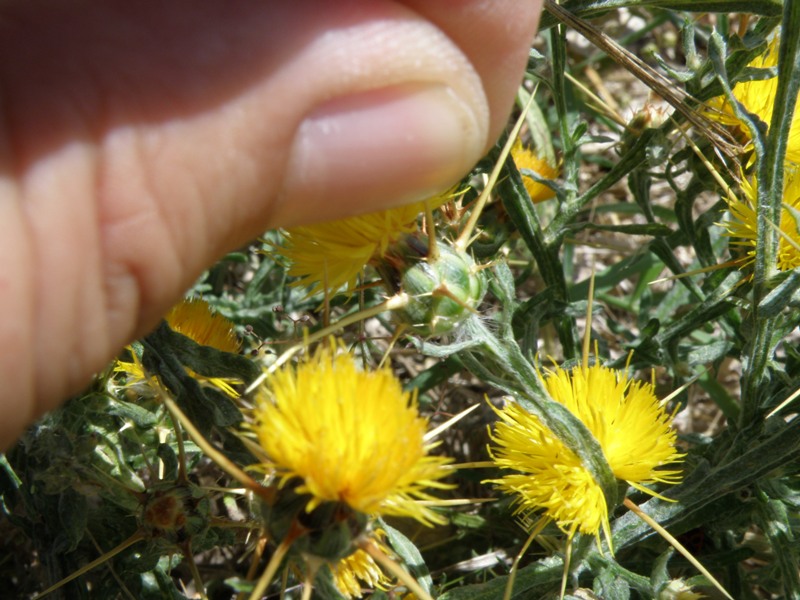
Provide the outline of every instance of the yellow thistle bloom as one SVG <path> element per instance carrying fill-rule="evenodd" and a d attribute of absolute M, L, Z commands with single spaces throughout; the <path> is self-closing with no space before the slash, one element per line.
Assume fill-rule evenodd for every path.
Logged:
<path fill-rule="evenodd" d="M 355 288 L 358 276 L 366 266 L 385 255 L 390 245 L 403 235 L 417 231 L 417 218 L 427 208 L 424 201 L 368 214 L 306 226 L 290 228 L 284 232 L 284 243 L 275 250 L 289 262 L 288 275 L 300 278 L 296 285 L 310 286 L 310 293 L 314 294 L 322 291 L 335 292 L 343 287 L 349 292 Z M 432 208 L 437 208 L 451 197 L 451 192 L 428 200 Z"/>
<path fill-rule="evenodd" d="M 213 311 L 209 304 L 200 298 L 186 299 L 172 308 L 165 318 L 171 329 L 191 339 L 200 345 L 209 346 L 221 351 L 232 353 L 238 353 L 242 344 L 233 329 L 233 323 L 223 316 Z M 231 386 L 242 382 L 236 378 L 203 377 L 188 369 L 190 375 L 196 379 L 207 382 L 232 398 L 237 398 L 240 394 Z"/>
<path fill-rule="evenodd" d="M 333 580 L 335 586 L 342 595 L 348 598 L 359 598 L 363 596 L 362 587 L 385 590 L 390 585 L 390 581 L 371 556 L 362 550 L 358 549 L 353 553 L 337 562 L 332 568 Z M 374 540 L 384 552 L 388 553 L 388 548 L 380 541 L 381 531 L 375 531 L 373 535 Z"/>
<path fill-rule="evenodd" d="M 232 322 L 213 311 L 208 303 L 200 299 L 186 299 L 172 308 L 165 318 L 171 329 L 191 339 L 200 345 L 209 346 L 224 352 L 237 353 L 242 345 L 234 331 Z M 128 375 L 128 387 L 144 383 L 149 386 L 159 385 L 154 378 L 146 379 L 143 368 L 133 349 L 128 347 L 134 358 L 134 362 L 117 361 L 114 367 L 114 372 L 122 372 Z M 237 378 L 205 377 L 187 369 L 190 375 L 200 381 L 206 382 L 232 398 L 237 398 L 240 394 L 231 386 L 242 382 Z"/>
<path fill-rule="evenodd" d="M 121 385 L 112 381 L 109 382 L 112 388 L 123 387 L 127 393 L 131 393 L 139 397 L 153 397 L 160 384 L 155 376 L 151 375 L 147 378 L 142 364 L 138 356 L 131 345 L 126 348 L 132 357 L 133 361 L 131 362 L 116 360 L 113 369 L 114 373 L 125 373 L 125 382 Z"/>
<path fill-rule="evenodd" d="M 517 512 L 526 516 L 532 512 L 541 510 L 567 534 L 571 535 L 578 531 L 584 534 L 598 535 L 600 528 L 609 531 L 608 510 L 603 491 L 578 457 L 566 446 L 536 417 L 525 410 L 517 402 L 510 402 L 503 410 L 496 411 L 501 420 L 489 436 L 498 447 L 490 452 L 492 459 L 501 468 L 517 471 L 498 480 L 491 480 L 503 491 L 516 495 Z"/>
<path fill-rule="evenodd" d="M 777 76 L 766 79 L 754 80 L 737 83 L 731 91 L 738 102 L 742 104 L 747 111 L 756 115 L 769 126 L 773 112 L 775 95 L 777 90 L 778 81 Z M 709 116 L 726 125 L 736 126 L 744 135 L 749 136 L 749 130 L 735 115 L 733 108 L 726 97 L 721 96 L 708 101 L 709 106 L 716 110 L 710 111 Z M 800 163 L 800 119 L 796 110 L 790 130 L 787 147 L 786 160 L 795 163 Z M 764 54 L 754 59 L 748 66 L 752 68 L 764 69 L 776 67 L 778 63 L 779 36 L 775 35 Z"/>
<path fill-rule="evenodd" d="M 595 364 L 590 367 L 577 367 L 568 371 L 563 369 L 547 370 L 543 383 L 550 396 L 562 404 L 584 423 L 599 443 L 608 464 L 615 476 L 640 489 L 642 484 L 659 482 L 671 485 L 680 481 L 681 471 L 660 468 L 679 462 L 681 458 L 675 447 L 676 433 L 671 427 L 672 417 L 657 400 L 652 383 L 630 380 L 626 372 Z"/>
<path fill-rule="evenodd" d="M 296 493 L 311 495 L 305 510 L 310 511 L 325 502 L 342 502 L 361 514 L 410 516 L 425 524 L 442 523 L 443 518 L 417 500 L 435 500 L 425 491 L 427 487 L 444 488 L 450 487 L 438 481 L 448 473 L 445 466 L 451 459 L 427 455 L 432 446 L 424 440 L 428 422 L 418 414 L 415 394 L 402 391 L 402 386 L 388 368 L 368 372 L 359 370 L 354 356 L 325 347 L 296 366 L 282 369 L 269 376 L 256 398 L 254 429 L 264 453 L 265 467 L 280 477 L 280 484 L 299 481 Z"/>
<path fill-rule="evenodd" d="M 165 318 L 171 329 L 188 337 L 200 345 L 209 346 L 225 352 L 236 353 L 240 350 L 241 344 L 233 329 L 233 323 L 221 315 L 214 312 L 208 303 L 201 299 L 195 298 L 185 300 L 173 307 Z"/>
<path fill-rule="evenodd" d="M 740 247 L 746 252 L 739 266 L 743 267 L 753 264 L 758 247 L 757 226 L 757 181 L 743 178 L 741 184 L 742 198 L 731 197 L 727 200 L 732 219 L 722 225 L 727 229 L 727 234 L 734 239 L 730 244 Z M 779 226 L 781 233 L 778 245 L 777 269 L 782 271 L 791 270 L 800 266 L 800 225 L 787 207 L 788 206 L 800 211 L 800 174 L 787 171 L 784 188 L 784 194 Z"/>
<path fill-rule="evenodd" d="M 529 149 L 524 148 L 520 140 L 518 138 L 511 150 L 511 155 L 518 169 L 526 169 L 536 173 L 545 179 L 555 179 L 558 175 L 558 169 L 550 165 L 545 159 L 541 158 Z M 521 173 L 524 185 L 533 203 L 538 203 L 550 199 L 556 196 L 555 192 L 549 187 L 537 181 L 528 175 Z"/>
<path fill-rule="evenodd" d="M 641 484 L 659 482 L 672 484 L 680 481 L 680 471 L 661 468 L 671 466 L 683 457 L 674 448 L 676 434 L 670 427 L 671 417 L 656 399 L 652 384 L 629 380 L 625 373 L 596 364 L 589 367 L 581 366 L 568 370 L 560 368 L 545 371 L 543 385 L 554 400 L 562 404 L 586 426 L 598 442 L 614 475 L 639 489 L 650 491 Z M 499 448 L 489 451 L 497 466 L 518 472 L 493 481 L 503 490 L 517 494 L 518 511 L 527 514 L 541 510 L 569 536 L 576 531 L 597 536 L 601 527 L 609 538 L 608 508 L 602 490 L 580 459 L 555 436 L 538 418 L 513 401 L 497 413 L 501 419 L 491 437 Z"/>

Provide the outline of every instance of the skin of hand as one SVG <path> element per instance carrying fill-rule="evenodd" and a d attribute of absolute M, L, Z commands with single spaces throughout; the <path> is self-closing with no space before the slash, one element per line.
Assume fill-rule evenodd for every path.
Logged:
<path fill-rule="evenodd" d="M 446 188 L 460 179 L 492 144 L 505 124 L 538 21 L 542 0 L 410 0 L 300 0 L 289 2 L 218 0 L 133 3 L 128 0 L 11 0 L 0 7 L 0 282 L 0 448 L 7 448 L 34 419 L 80 389 L 129 341 L 148 332 L 200 273 L 218 258 L 270 228 L 342 217 L 416 200 Z"/>

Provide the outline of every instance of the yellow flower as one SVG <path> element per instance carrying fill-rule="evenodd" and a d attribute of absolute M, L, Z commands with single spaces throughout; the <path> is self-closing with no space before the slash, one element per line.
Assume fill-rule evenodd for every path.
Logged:
<path fill-rule="evenodd" d="M 234 331 L 232 322 L 213 311 L 208 303 L 200 299 L 186 299 L 172 308 L 165 318 L 171 329 L 191 339 L 200 345 L 209 346 L 224 352 L 237 353 L 242 345 Z M 159 386 L 157 380 L 153 377 L 146 379 L 144 370 L 132 347 L 128 347 L 129 351 L 134 358 L 134 362 L 117 361 L 114 367 L 114 371 L 128 374 L 126 387 L 139 386 L 143 383 L 147 386 Z M 237 378 L 204 377 L 187 368 L 188 373 L 197 380 L 208 383 L 232 398 L 237 398 L 240 394 L 231 386 L 242 382 Z"/>
<path fill-rule="evenodd" d="M 155 392 L 160 386 L 158 379 L 154 376 L 147 377 L 138 355 L 137 355 L 132 346 L 125 347 L 132 357 L 132 362 L 116 360 L 113 369 L 114 373 L 124 373 L 126 377 L 122 385 L 112 381 L 109 382 L 112 388 L 124 388 L 127 392 L 139 397 L 151 397 L 155 396 Z"/>
<path fill-rule="evenodd" d="M 755 256 L 758 249 L 757 224 L 757 181 L 743 178 L 741 184 L 742 198 L 729 197 L 727 201 L 732 220 L 723 224 L 729 236 L 734 238 L 730 245 L 742 247 L 746 255 L 740 261 L 740 267 L 751 265 L 755 260 Z M 800 173 L 787 170 L 784 188 L 784 194 L 779 226 L 781 233 L 778 245 L 777 269 L 782 271 L 791 270 L 800 266 L 800 225 L 787 206 L 800 211 Z"/>
<path fill-rule="evenodd" d="M 652 384 L 629 380 L 625 373 L 596 364 L 590 367 L 580 366 L 567 371 L 559 367 L 544 372 L 543 385 L 554 400 L 562 404 L 586 426 L 600 445 L 607 463 L 616 477 L 650 493 L 642 484 L 658 482 L 673 484 L 680 480 L 680 471 L 668 468 L 683 457 L 674 448 L 676 434 L 670 427 L 671 417 L 656 399 Z M 608 508 L 601 488 L 577 456 L 568 448 L 537 418 L 514 401 L 497 412 L 501 419 L 490 438 L 499 446 L 489 451 L 498 467 L 517 471 L 493 482 L 506 492 L 517 494 L 518 511 L 526 515 L 540 510 L 570 536 L 576 531 L 599 536 L 600 527 L 609 538 Z"/>
<path fill-rule="evenodd" d="M 515 143 L 511 150 L 511 155 L 518 169 L 526 169 L 534 172 L 544 179 L 555 179 L 558 175 L 558 169 L 551 166 L 545 159 L 541 158 L 529 149 L 525 149 L 519 139 Z M 538 203 L 555 197 L 555 192 L 549 187 L 537 181 L 528 175 L 521 173 L 524 185 L 533 203 Z"/>
<path fill-rule="evenodd" d="M 607 505 L 602 489 L 583 465 L 579 457 L 566 446 L 536 417 L 525 410 L 516 402 L 510 402 L 504 409 L 496 411 L 501 420 L 490 435 L 497 448 L 490 450 L 491 457 L 500 468 L 518 471 L 493 482 L 505 492 L 516 495 L 517 512 L 526 516 L 532 512 L 541 510 L 566 533 L 571 535 L 578 531 L 584 534 L 597 535 L 602 525 L 605 532 L 609 530 Z"/>
<path fill-rule="evenodd" d="M 778 80 L 776 76 L 770 78 L 740 82 L 733 87 L 732 92 L 737 101 L 742 104 L 747 111 L 756 115 L 767 125 L 771 123 Z M 745 136 L 749 136 L 749 130 L 735 115 L 733 108 L 725 95 L 711 99 L 708 103 L 712 110 L 709 116 L 724 124 L 736 126 Z M 786 160 L 795 163 L 800 163 L 800 119 L 796 110 L 790 130 L 787 147 Z M 775 35 L 769 44 L 765 53 L 749 63 L 748 67 L 760 69 L 764 69 L 776 67 L 778 63 L 778 57 L 779 35 Z"/>
<path fill-rule="evenodd" d="M 428 421 L 419 416 L 415 394 L 404 392 L 401 385 L 388 368 L 371 371 L 361 371 L 352 355 L 324 347 L 295 367 L 287 367 L 269 376 L 256 398 L 254 429 L 264 453 L 265 467 L 279 476 L 281 486 L 290 481 L 299 482 L 296 493 L 311 495 L 306 508 L 309 512 L 324 502 L 341 502 L 361 514 L 410 516 L 425 524 L 442 523 L 443 518 L 417 500 L 435 500 L 426 491 L 427 487 L 448 488 L 439 480 L 447 474 L 447 458 L 427 455 L 432 446 L 424 440 Z"/>
<path fill-rule="evenodd" d="M 384 590 L 388 588 L 390 581 L 371 556 L 362 550 L 359 549 L 335 563 L 332 570 L 334 584 L 340 593 L 347 598 L 359 598 L 363 597 L 362 583 L 371 590 L 378 589 Z M 381 541 L 381 531 L 377 530 L 372 535 L 375 543 L 380 546 L 381 550 L 388 554 L 388 549 Z"/>
<path fill-rule="evenodd" d="M 275 250 L 289 262 L 288 275 L 300 278 L 296 285 L 310 286 L 310 294 L 326 291 L 333 293 L 344 287 L 348 292 L 352 292 L 356 286 L 358 276 L 366 266 L 381 258 L 392 244 L 401 236 L 418 230 L 417 219 L 427 206 L 424 201 L 377 212 L 324 223 L 292 228 L 285 231 L 283 244 Z M 433 209 L 450 199 L 451 193 L 447 192 L 428 201 Z"/>
<path fill-rule="evenodd" d="M 221 315 L 214 312 L 208 303 L 201 299 L 194 298 L 185 300 L 173 307 L 165 318 L 171 329 L 188 337 L 200 345 L 209 346 L 225 352 L 236 353 L 240 350 L 241 344 L 233 329 L 233 323 Z"/>

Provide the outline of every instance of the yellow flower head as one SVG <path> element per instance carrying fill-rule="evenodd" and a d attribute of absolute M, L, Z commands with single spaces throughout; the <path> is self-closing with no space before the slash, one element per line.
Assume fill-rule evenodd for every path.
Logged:
<path fill-rule="evenodd" d="M 728 235 L 734 239 L 730 244 L 740 247 L 746 252 L 739 266 L 744 267 L 753 264 L 758 248 L 757 223 L 757 181 L 743 178 L 741 184 L 742 198 L 731 197 L 727 200 L 732 219 L 724 224 Z M 777 269 L 782 271 L 794 269 L 800 265 L 800 225 L 787 206 L 800 211 L 800 173 L 786 172 L 783 202 L 779 226 L 781 232 L 778 246 Z"/>
<path fill-rule="evenodd" d="M 390 580 L 380 568 L 371 556 L 365 551 L 359 549 L 348 556 L 337 561 L 332 568 L 333 580 L 334 584 L 340 593 L 347 598 L 361 598 L 363 594 L 362 587 L 366 587 L 372 590 L 377 589 L 386 590 L 390 584 Z M 374 541 L 386 553 L 390 552 L 381 541 L 381 531 L 379 530 L 372 534 Z"/>
<path fill-rule="evenodd" d="M 109 382 L 112 388 L 122 387 L 127 392 L 139 397 L 154 397 L 160 386 L 157 377 L 151 375 L 147 375 L 138 355 L 132 345 L 125 348 L 132 357 L 132 362 L 116 360 L 113 369 L 114 373 L 121 373 L 125 374 L 125 380 L 123 384 L 119 384 L 113 380 Z"/>
<path fill-rule="evenodd" d="M 195 298 L 185 300 L 173 307 L 165 318 L 171 329 L 191 339 L 200 345 L 209 346 L 222 351 L 232 353 L 237 353 L 241 347 L 241 343 L 234 331 L 232 322 L 221 315 L 214 312 L 208 303 L 201 299 Z"/>
<path fill-rule="evenodd" d="M 671 427 L 672 418 L 656 397 L 652 383 L 630 380 L 626 372 L 608 368 L 596 363 L 589 367 L 577 367 L 568 371 L 560 368 L 547 371 L 543 383 L 550 396 L 562 404 L 584 423 L 599 443 L 608 464 L 615 476 L 637 487 L 641 484 L 658 482 L 672 484 L 680 481 L 680 471 L 660 468 L 679 462 L 682 457 L 675 448 L 676 434 Z"/>
<path fill-rule="evenodd" d="M 520 140 L 518 138 L 511 150 L 511 155 L 518 169 L 526 169 L 534 172 L 545 179 L 555 179 L 558 175 L 558 169 L 550 165 L 545 159 L 541 158 L 529 149 L 524 148 Z M 539 182 L 527 175 L 521 172 L 524 185 L 533 203 L 541 202 L 555 197 L 555 192 L 549 187 Z"/>
<path fill-rule="evenodd" d="M 366 266 L 384 256 L 390 246 L 402 236 L 418 230 L 417 219 L 426 208 L 425 201 L 372 213 L 324 223 L 292 228 L 285 231 L 283 244 L 275 250 L 289 262 L 288 275 L 300 278 L 296 285 L 310 286 L 312 294 L 322 291 L 335 292 L 343 287 L 349 292 L 355 288 L 358 276 Z M 449 199 L 450 191 L 427 201 L 435 209 Z"/>
<path fill-rule="evenodd" d="M 733 87 L 732 92 L 737 101 L 742 104 L 747 111 L 756 115 L 769 126 L 773 112 L 775 95 L 777 90 L 778 80 L 776 76 L 766 79 L 762 79 L 740 82 Z M 736 126 L 745 135 L 749 135 L 749 130 L 736 116 L 733 108 L 726 97 L 720 96 L 709 101 L 709 106 L 713 109 L 708 116 L 724 124 Z M 748 66 L 752 68 L 765 69 L 778 66 L 779 35 L 775 35 L 769 44 L 765 53 L 751 61 Z M 800 161 L 800 121 L 797 111 L 791 125 L 787 148 L 786 160 L 796 163 Z"/>
<path fill-rule="evenodd" d="M 680 471 L 661 468 L 678 462 L 681 458 L 674 446 L 676 434 L 670 427 L 671 418 L 656 398 L 651 384 L 629 380 L 625 373 L 596 364 L 590 367 L 580 366 L 567 371 L 559 367 L 545 372 L 543 383 L 549 395 L 564 406 L 586 426 L 598 442 L 614 475 L 645 491 L 641 484 L 657 482 L 676 483 L 680 478 Z M 609 537 L 608 509 L 602 490 L 580 459 L 537 418 L 513 401 L 497 413 L 501 419 L 491 437 L 499 448 L 489 451 L 497 466 L 518 472 L 493 481 L 506 491 L 518 494 L 519 512 L 529 513 L 541 510 L 563 530 L 570 535 L 576 531 L 587 534 L 599 535 L 600 526 Z"/>
<path fill-rule="evenodd" d="M 299 482 L 296 493 L 311 495 L 306 508 L 309 512 L 324 502 L 342 502 L 361 514 L 411 516 L 425 524 L 443 522 L 442 518 L 429 508 L 421 505 L 417 500 L 435 500 L 425 491 L 427 487 L 447 488 L 439 480 L 447 474 L 447 458 L 427 455 L 432 446 L 424 440 L 427 422 L 418 415 L 415 394 L 404 392 L 401 385 L 388 368 L 371 371 L 359 370 L 354 356 L 325 347 L 295 367 L 284 368 L 269 376 L 256 398 L 254 429 L 264 453 L 265 466 L 279 476 L 281 485 L 290 481 Z"/>
<path fill-rule="evenodd" d="M 570 535 L 577 531 L 584 534 L 598 535 L 601 526 L 608 532 L 608 509 L 602 489 L 582 463 L 579 457 L 566 446 L 536 417 L 514 402 L 510 402 L 503 410 L 496 411 L 501 420 L 496 424 L 494 433 L 489 435 L 498 448 L 489 450 L 493 460 L 501 468 L 517 471 L 492 482 L 505 492 L 516 495 L 517 512 L 526 515 L 541 510 L 565 532 Z"/>
<path fill-rule="evenodd" d="M 241 343 L 234 331 L 232 322 L 213 311 L 207 302 L 196 299 L 186 299 L 172 308 L 165 318 L 171 329 L 191 339 L 200 345 L 209 346 L 224 352 L 237 353 L 241 347 Z M 126 387 L 131 388 L 135 386 L 140 393 L 147 394 L 147 388 L 160 385 L 155 377 L 146 377 L 143 367 L 133 348 L 129 347 L 129 351 L 133 357 L 133 362 L 117 361 L 113 371 L 127 374 Z M 215 387 L 232 398 L 237 398 L 239 394 L 232 385 L 242 382 L 237 378 L 205 377 L 187 369 L 190 375 L 199 381 L 205 382 Z"/>

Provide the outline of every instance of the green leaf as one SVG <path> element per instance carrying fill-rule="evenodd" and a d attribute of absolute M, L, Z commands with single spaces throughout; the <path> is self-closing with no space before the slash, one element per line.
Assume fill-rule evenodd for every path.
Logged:
<path fill-rule="evenodd" d="M 85 496 L 71 489 L 66 489 L 60 496 L 58 502 L 58 516 L 61 527 L 55 542 L 55 552 L 70 552 L 76 549 L 85 536 L 88 514 L 88 506 Z"/>
<path fill-rule="evenodd" d="M 171 446 L 165 443 L 161 443 L 158 447 L 156 454 L 163 464 L 163 475 L 161 478 L 162 481 L 174 481 L 178 479 L 179 467 L 179 463 L 177 455 Z"/>
<path fill-rule="evenodd" d="M 403 385 L 404 391 L 410 391 L 416 389 L 421 394 L 445 382 L 453 375 L 461 371 L 463 366 L 457 356 L 450 356 L 444 360 L 421 372 Z"/>
<path fill-rule="evenodd" d="M 671 579 L 668 569 L 668 562 L 674 554 L 676 550 L 669 548 L 654 561 L 650 577 L 653 588 L 657 591 L 659 591 L 667 586 Z"/>
<path fill-rule="evenodd" d="M 157 336 L 163 347 L 169 347 L 179 361 L 201 376 L 208 377 L 219 377 L 238 378 L 248 383 L 260 375 L 261 371 L 257 364 L 246 356 L 225 352 L 209 346 L 202 346 L 186 336 L 171 330 L 168 326 L 161 325 L 153 335 Z"/>
<path fill-rule="evenodd" d="M 630 587 L 624 579 L 613 569 L 607 567 L 600 570 L 600 574 L 594 579 L 593 586 L 593 591 L 601 598 L 605 600 L 630 600 Z"/>
<path fill-rule="evenodd" d="M 599 231 L 608 231 L 620 233 L 628 235 L 641 235 L 657 237 L 662 237 L 675 233 L 672 229 L 665 225 L 658 223 L 636 224 L 606 225 L 585 222 L 571 225 L 570 224 L 569 229 L 576 232 L 585 229 L 589 229 Z"/>
<path fill-rule="evenodd" d="M 142 364 L 146 371 L 160 375 L 161 380 L 175 396 L 175 400 L 199 429 L 204 433 L 208 433 L 212 426 L 225 427 L 238 423 L 242 420 L 241 412 L 229 397 L 209 386 L 203 386 L 185 371 L 183 361 L 190 363 L 190 367 L 206 364 L 205 360 L 210 356 L 212 361 L 224 354 L 222 361 L 227 365 L 231 365 L 231 359 L 236 359 L 235 372 L 243 373 L 258 368 L 248 359 L 201 346 L 186 337 L 174 332 L 162 321 L 159 327 L 142 341 L 144 351 L 142 355 Z M 204 374 L 212 373 L 212 376 L 227 376 L 215 370 L 207 370 Z M 227 373 L 229 377 L 234 372 L 222 365 L 223 373 Z M 199 357 L 196 362 L 191 356 L 191 351 L 197 351 Z M 251 364 L 244 368 L 244 361 Z"/>
<path fill-rule="evenodd" d="M 769 318 L 777 317 L 781 312 L 791 304 L 796 305 L 800 299 L 800 270 L 793 270 L 786 276 L 763 298 L 759 304 L 759 312 L 762 317 Z"/>
<path fill-rule="evenodd" d="M 427 567 L 423 558 L 417 547 L 404 534 L 380 520 L 380 528 L 384 530 L 388 541 L 392 548 L 403 561 L 410 573 L 427 593 L 432 593 L 433 582 Z"/>
<path fill-rule="evenodd" d="M 559 557 L 553 556 L 524 567 L 517 572 L 511 598 L 528 599 L 546 597 L 546 593 L 556 589 L 561 579 L 563 571 L 563 560 Z M 508 581 L 508 576 L 499 576 L 487 582 L 453 589 L 440 596 L 438 600 L 497 600 L 503 597 Z"/>
<path fill-rule="evenodd" d="M 766 536 L 770 543 L 772 553 L 779 571 L 785 599 L 800 600 L 800 561 L 798 557 L 798 542 L 793 533 L 793 526 L 792 521 L 794 517 L 790 515 L 784 502 L 778 499 L 772 499 L 762 492 L 757 495 L 756 512 L 758 525 Z"/>
<path fill-rule="evenodd" d="M 154 426 L 158 421 L 157 417 L 147 409 L 137 404 L 121 400 L 117 398 L 114 402 L 110 402 L 106 409 L 108 413 L 133 422 L 137 427 L 144 428 L 148 428 Z"/>

